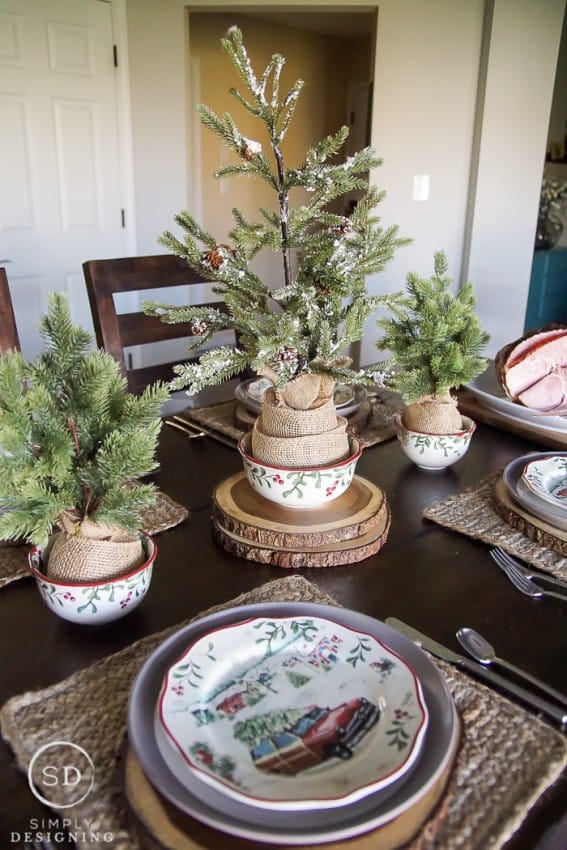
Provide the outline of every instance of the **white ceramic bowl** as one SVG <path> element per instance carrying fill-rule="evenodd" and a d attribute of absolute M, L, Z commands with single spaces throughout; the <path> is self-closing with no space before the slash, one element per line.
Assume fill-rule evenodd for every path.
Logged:
<path fill-rule="evenodd" d="M 46 576 L 42 570 L 43 564 L 43 551 L 37 547 L 32 548 L 28 556 L 29 569 L 35 579 L 44 603 L 60 617 L 71 622 L 92 625 L 102 624 L 121 618 L 138 606 L 146 594 L 150 583 L 154 563 L 157 553 L 157 546 L 151 537 L 141 534 L 147 557 L 143 564 L 130 572 L 115 578 L 98 582 L 74 582 L 54 580 Z"/>
<path fill-rule="evenodd" d="M 468 449 L 472 435 L 476 427 L 476 423 L 466 416 L 462 417 L 463 429 L 457 432 L 446 434 L 428 434 L 408 429 L 403 424 L 398 414 L 395 418 L 397 425 L 397 437 L 406 456 L 422 469 L 432 471 L 439 471 L 453 464 L 465 455 Z"/>
<path fill-rule="evenodd" d="M 356 438 L 349 436 L 350 454 L 348 458 L 331 465 L 306 468 L 288 468 L 268 464 L 253 457 L 250 453 L 251 436 L 249 432 L 241 438 L 238 446 L 248 481 L 257 493 L 267 499 L 285 507 L 300 508 L 318 507 L 337 498 L 345 492 L 352 482 L 357 462 L 362 452 L 362 447 Z"/>

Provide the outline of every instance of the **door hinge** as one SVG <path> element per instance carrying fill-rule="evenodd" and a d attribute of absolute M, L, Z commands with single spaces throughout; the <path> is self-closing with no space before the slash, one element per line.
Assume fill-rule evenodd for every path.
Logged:
<path fill-rule="evenodd" d="M 125 228 L 125 210 L 123 207 L 121 210 L 121 224 L 122 228 Z"/>
<path fill-rule="evenodd" d="M 118 60 L 118 49 L 116 44 L 114 44 L 113 47 L 113 63 L 115 68 L 118 68 L 119 65 Z"/>

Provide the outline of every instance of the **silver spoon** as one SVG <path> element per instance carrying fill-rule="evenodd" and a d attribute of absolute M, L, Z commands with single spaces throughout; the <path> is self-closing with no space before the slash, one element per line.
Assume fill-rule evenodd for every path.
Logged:
<path fill-rule="evenodd" d="M 489 665 L 493 663 L 512 672 L 517 676 L 525 680 L 563 705 L 567 706 L 567 696 L 561 693 L 535 677 L 511 663 L 497 656 L 493 647 L 484 637 L 472 628 L 464 627 L 457 631 L 456 636 L 463 648 L 474 658 L 483 665 Z"/>

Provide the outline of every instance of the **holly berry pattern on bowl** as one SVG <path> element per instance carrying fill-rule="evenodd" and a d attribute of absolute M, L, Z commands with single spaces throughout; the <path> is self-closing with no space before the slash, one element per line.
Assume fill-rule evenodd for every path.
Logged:
<path fill-rule="evenodd" d="M 408 458 L 414 462 L 419 468 L 430 471 L 439 471 L 455 463 L 465 455 L 469 447 L 471 438 L 476 428 L 476 423 L 466 416 L 462 417 L 462 430 L 453 433 L 443 434 L 430 434 L 409 429 L 404 426 L 400 416 L 396 416 L 397 436 L 402 449 Z"/>
<path fill-rule="evenodd" d="M 283 506 L 295 508 L 318 507 L 339 497 L 346 491 L 352 482 L 355 472 L 357 462 L 362 452 L 362 448 L 358 440 L 352 436 L 349 438 L 350 452 L 349 457 L 332 465 L 302 469 L 281 467 L 268 464 L 253 457 L 250 453 L 250 435 L 246 434 L 241 440 L 238 447 L 243 461 L 244 469 L 248 481 L 257 493 L 267 499 Z"/>
<path fill-rule="evenodd" d="M 28 556 L 29 569 L 35 580 L 44 603 L 60 617 L 74 623 L 96 625 L 105 623 L 121 618 L 137 607 L 145 596 L 150 584 L 154 563 L 157 553 L 157 547 L 153 539 L 142 533 L 146 559 L 142 565 L 124 575 L 100 582 L 72 582 L 49 578 L 43 570 L 44 564 L 44 551 L 39 547 L 33 547 Z"/>

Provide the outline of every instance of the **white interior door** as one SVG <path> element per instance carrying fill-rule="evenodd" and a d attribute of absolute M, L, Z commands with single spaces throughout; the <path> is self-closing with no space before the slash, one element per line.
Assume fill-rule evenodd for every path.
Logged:
<path fill-rule="evenodd" d="M 54 290 L 68 292 L 74 322 L 93 330 L 81 265 L 86 259 L 124 255 L 126 243 L 122 217 L 115 71 L 110 0 L 0 0 L 0 235 L 0 266 L 5 260 L 23 352 L 33 358 L 43 347 L 36 329 L 41 315 L 45 312 L 48 292 Z"/>

